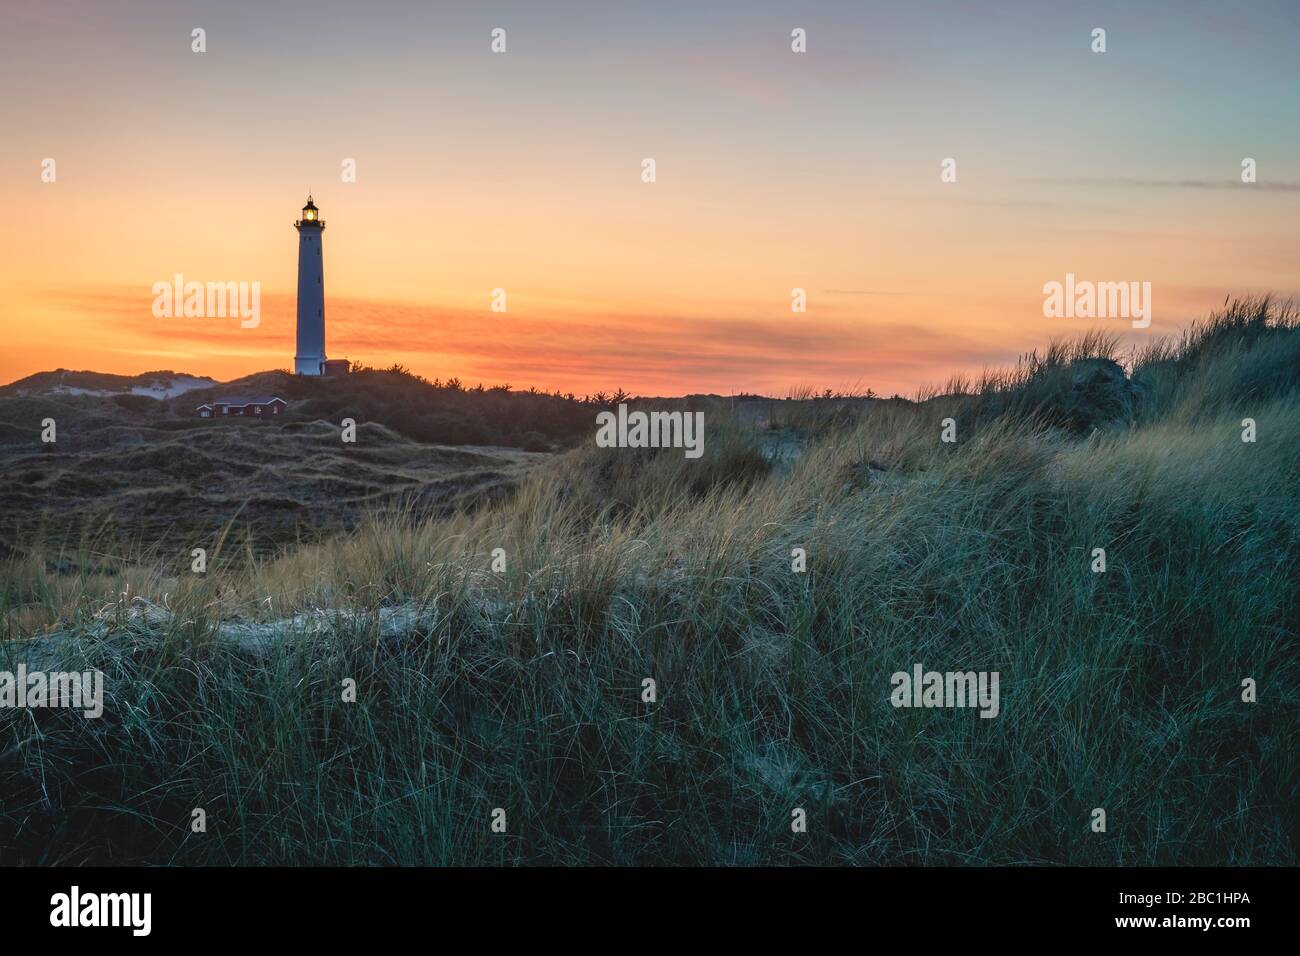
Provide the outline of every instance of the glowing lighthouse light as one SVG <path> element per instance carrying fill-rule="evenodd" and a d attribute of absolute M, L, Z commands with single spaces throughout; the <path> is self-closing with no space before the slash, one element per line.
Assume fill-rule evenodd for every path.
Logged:
<path fill-rule="evenodd" d="M 294 224 L 300 235 L 299 250 L 297 304 L 297 335 L 295 361 L 295 372 L 300 375 L 320 376 L 325 373 L 326 363 L 323 306 L 323 264 L 321 239 L 325 224 L 319 217 L 319 211 L 310 195 L 306 204 L 302 209 L 302 218 Z"/>

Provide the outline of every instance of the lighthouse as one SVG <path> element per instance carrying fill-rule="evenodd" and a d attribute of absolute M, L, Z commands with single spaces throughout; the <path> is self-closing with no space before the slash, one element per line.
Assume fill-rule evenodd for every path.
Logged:
<path fill-rule="evenodd" d="M 325 328 L 323 312 L 323 273 L 322 236 L 325 224 L 320 218 L 318 209 L 309 195 L 306 205 L 302 208 L 302 219 L 293 223 L 299 234 L 298 284 L 297 295 L 297 332 L 295 362 L 295 372 L 299 375 L 321 376 L 326 373 Z"/>

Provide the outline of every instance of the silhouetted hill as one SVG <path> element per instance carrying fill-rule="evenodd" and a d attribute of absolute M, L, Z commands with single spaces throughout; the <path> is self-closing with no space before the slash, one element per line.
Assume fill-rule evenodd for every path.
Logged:
<path fill-rule="evenodd" d="M 36 404 L 0 406 L 0 444 L 20 443 L 37 437 L 40 418 L 61 410 L 60 426 L 86 424 L 97 429 L 119 419 L 118 409 L 154 418 L 156 427 L 168 430 L 215 425 L 194 418 L 197 405 L 234 396 L 275 395 L 290 403 L 280 422 L 308 422 L 321 419 L 338 424 L 345 418 L 382 425 L 413 441 L 515 447 L 539 452 L 573 444 L 590 429 L 596 407 L 601 407 L 605 397 L 588 398 L 498 387 L 465 387 L 457 380 L 431 382 L 398 366 L 386 370 L 364 369 L 340 378 L 305 378 L 280 370 L 260 372 L 226 382 L 168 371 L 129 376 L 59 369 L 29 376 L 0 388 L 0 402 L 26 401 Z"/>
<path fill-rule="evenodd" d="M 337 424 L 344 418 L 381 424 L 410 439 L 425 442 L 515 447 L 538 451 L 572 444 L 591 430 L 594 419 L 594 401 L 533 391 L 513 391 L 505 387 L 465 387 L 456 380 L 431 382 L 396 366 L 387 370 L 363 369 L 340 378 L 307 378 L 280 371 L 261 372 L 212 387 L 190 391 L 165 403 L 165 412 L 175 417 L 189 416 L 198 404 L 233 395 L 275 395 L 290 403 L 284 417 L 290 421 L 328 420 Z"/>
<path fill-rule="evenodd" d="M 145 395 L 161 399 L 192 389 L 215 384 L 214 380 L 206 376 L 195 376 L 168 370 L 153 371 L 130 376 L 84 370 L 76 371 L 61 368 L 31 375 L 0 388 L 0 396 L 32 396 L 46 394 L 97 394 L 102 396 L 116 393 Z"/>
<path fill-rule="evenodd" d="M 104 546 L 127 538 L 184 550 L 210 541 L 230 522 L 235 533 L 251 532 L 258 548 L 355 525 L 365 514 L 398 506 L 433 513 L 462 510 L 510 493 L 519 476 L 553 447 L 573 441 L 593 414 L 581 401 L 537 394 L 440 386 L 398 371 L 365 371 L 340 379 L 302 379 L 283 372 L 263 372 L 223 384 L 192 388 L 168 398 L 153 398 L 136 390 L 196 380 L 170 372 L 138 377 L 57 371 L 31 376 L 0 391 L 0 542 L 73 543 L 86 534 L 100 534 Z M 197 404 L 229 394 L 276 394 L 290 403 L 286 413 L 273 419 L 194 417 Z M 356 421 L 356 442 L 344 443 L 341 424 L 346 417 Z M 55 442 L 41 441 L 47 420 L 53 422 Z"/>

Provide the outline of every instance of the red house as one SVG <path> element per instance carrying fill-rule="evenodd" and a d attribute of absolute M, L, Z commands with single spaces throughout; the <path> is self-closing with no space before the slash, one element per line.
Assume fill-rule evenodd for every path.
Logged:
<path fill-rule="evenodd" d="M 217 400 L 211 403 L 202 404 L 196 407 L 196 417 L 207 418 L 239 416 L 244 417 L 248 416 L 263 417 L 279 415 L 287 406 L 287 402 L 280 398 L 273 397 L 236 397 Z"/>

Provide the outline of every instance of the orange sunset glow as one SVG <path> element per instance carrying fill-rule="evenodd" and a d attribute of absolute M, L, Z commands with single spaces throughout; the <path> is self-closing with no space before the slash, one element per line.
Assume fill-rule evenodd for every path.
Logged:
<path fill-rule="evenodd" d="M 292 363 L 297 240 L 291 224 L 310 189 L 322 209 L 329 354 L 379 366 L 401 363 L 426 376 L 576 391 L 621 387 L 638 394 L 784 392 L 796 385 L 901 392 L 1013 360 L 1022 352 L 1090 328 L 1108 328 L 1133 343 L 1176 331 L 1232 293 L 1295 293 L 1296 124 L 1276 106 L 1294 78 L 1292 60 L 1270 54 L 1267 23 L 1224 34 L 1212 64 L 1178 55 L 1216 25 L 1191 16 L 1139 63 L 1120 47 L 1102 57 L 1062 45 L 1059 11 L 1012 19 L 956 15 L 942 32 L 904 4 L 871 16 L 852 7 L 801 5 L 798 16 L 816 42 L 804 58 L 788 53 L 788 11 L 760 6 L 734 30 L 720 13 L 642 10 L 630 19 L 587 10 L 562 25 L 526 4 L 510 6 L 512 48 L 504 57 L 438 43 L 439 35 L 487 34 L 500 11 L 433 17 L 413 4 L 380 25 L 346 5 L 326 5 L 310 23 L 271 10 L 252 18 L 241 6 L 152 5 L 125 19 L 91 2 L 54 12 L 36 3 L 17 5 L 26 40 L 0 66 L 43 92 L 9 103 L 1 175 L 6 222 L 0 290 L 0 382 L 57 367 L 128 373 L 163 368 L 224 379 Z M 1042 286 L 1065 275 L 1153 284 L 1154 323 L 1141 331 L 1122 320 L 1045 319 Z M 263 309 L 256 329 L 227 318 L 154 318 L 152 286 L 179 273 L 194 281 L 259 282 Z M 1010 31 L 1021 60 L 969 72 L 987 30 Z M 1151 33 L 1151 15 L 1117 8 L 1112 33 Z M 207 23 L 208 52 L 190 51 L 190 27 Z M 1260 181 L 1242 184 L 1240 162 L 1256 159 Z M 941 181 L 941 161 L 956 158 L 956 182 Z M 794 288 L 806 290 L 807 312 L 791 312 Z M 507 312 L 489 308 L 496 288 L 507 293 Z M 925 63 L 897 52 L 924 42 Z M 57 180 L 42 181 L 44 159 L 57 161 Z M 656 160 L 655 182 L 640 177 L 645 157 Z M 344 161 L 356 162 L 356 182 L 340 178 Z M 1224 89 L 1216 70 L 1232 70 L 1235 84 Z"/>

